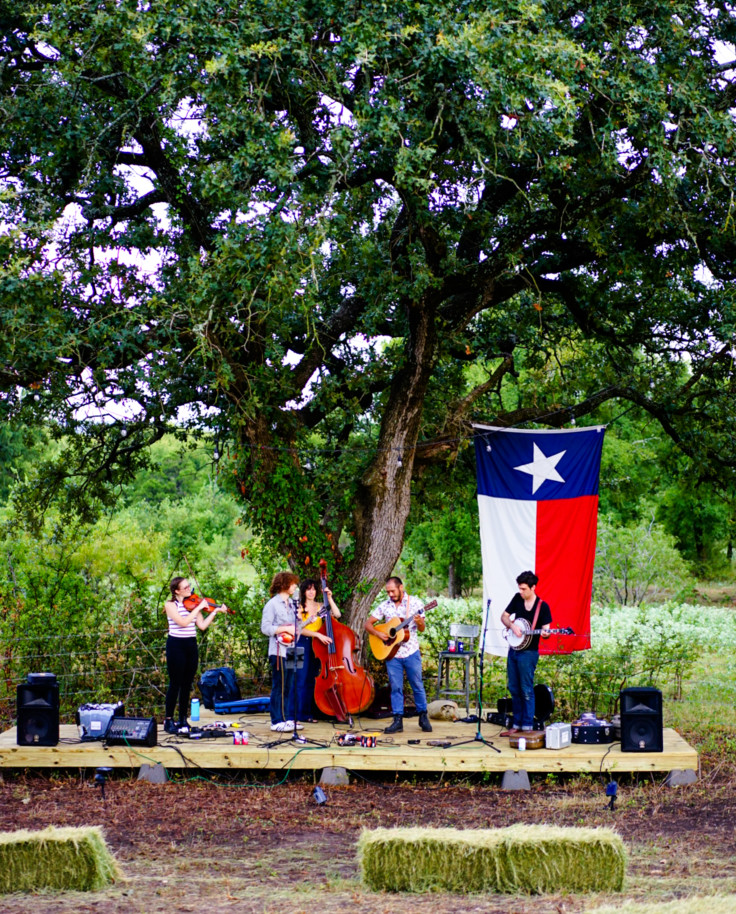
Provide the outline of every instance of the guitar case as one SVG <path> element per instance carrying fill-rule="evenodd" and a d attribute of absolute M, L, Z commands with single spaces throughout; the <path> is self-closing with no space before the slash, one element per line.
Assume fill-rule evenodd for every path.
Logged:
<path fill-rule="evenodd" d="M 545 730 L 533 730 L 514 734 L 509 737 L 509 745 L 511 749 L 519 749 L 519 740 L 523 738 L 526 742 L 526 749 L 528 750 L 545 748 Z"/>

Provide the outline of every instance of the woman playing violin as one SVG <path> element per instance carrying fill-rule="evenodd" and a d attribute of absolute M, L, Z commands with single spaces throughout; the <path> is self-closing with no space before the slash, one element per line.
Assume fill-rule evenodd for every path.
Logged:
<path fill-rule="evenodd" d="M 319 633 L 322 623 L 320 616 L 324 608 L 318 581 L 312 578 L 305 578 L 299 586 L 300 614 L 302 625 L 306 626 L 297 644 L 305 649 L 303 669 L 296 671 L 296 679 L 297 720 L 307 722 L 314 721 L 314 687 L 319 664 L 312 649 L 312 638 Z M 328 599 L 331 615 L 339 620 L 341 613 L 334 600 L 330 589 L 325 586 L 324 593 Z M 318 631 L 311 631 L 309 627 L 313 625 Z"/>
<path fill-rule="evenodd" d="M 204 598 L 192 609 L 185 608 L 184 602 L 193 590 L 186 578 L 174 577 L 170 583 L 171 599 L 165 602 L 164 607 L 168 620 L 168 636 L 166 644 L 166 655 L 169 683 L 166 695 L 164 728 L 165 732 L 175 734 L 182 727 L 188 726 L 187 717 L 190 693 L 198 665 L 198 649 L 195 629 L 205 630 L 212 624 L 217 614 L 228 610 L 225 604 L 211 608 L 211 602 Z M 178 699 L 178 725 L 173 719 Z M 209 610 L 207 617 L 202 614 Z"/>

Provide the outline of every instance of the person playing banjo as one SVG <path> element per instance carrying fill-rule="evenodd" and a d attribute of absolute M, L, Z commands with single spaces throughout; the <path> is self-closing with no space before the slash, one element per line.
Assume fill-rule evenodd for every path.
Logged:
<path fill-rule="evenodd" d="M 507 682 L 512 701 L 513 724 L 509 730 L 502 732 L 500 736 L 511 736 L 520 732 L 533 730 L 535 709 L 534 686 L 534 677 L 539 655 L 539 637 L 549 638 L 552 619 L 550 607 L 536 595 L 537 576 L 531 571 L 524 571 L 516 577 L 518 590 L 501 616 L 501 622 L 509 632 L 509 649 L 507 659 Z M 526 637 L 528 632 L 535 633 Z"/>

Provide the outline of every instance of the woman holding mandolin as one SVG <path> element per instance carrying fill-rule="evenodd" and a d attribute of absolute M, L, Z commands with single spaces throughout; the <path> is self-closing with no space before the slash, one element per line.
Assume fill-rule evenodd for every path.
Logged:
<path fill-rule="evenodd" d="M 304 648 L 304 667 L 296 672 L 296 720 L 311 723 L 314 719 L 314 687 L 319 664 L 312 649 L 312 640 L 322 627 L 324 611 L 324 603 L 320 594 L 319 583 L 316 579 L 306 578 L 299 584 L 299 614 L 303 628 L 297 644 Z M 334 600 L 330 589 L 325 587 L 324 594 L 327 598 L 332 618 L 340 619 L 341 613 Z"/>
<path fill-rule="evenodd" d="M 169 684 L 165 700 L 165 712 L 164 729 L 166 733 L 177 734 L 180 728 L 188 726 L 187 718 L 190 694 L 198 665 L 198 649 L 196 637 L 197 628 L 204 631 L 212 624 L 217 614 L 230 611 L 224 604 L 216 606 L 208 599 L 192 599 L 192 587 L 186 578 L 174 577 L 170 583 L 171 599 L 165 602 L 164 607 L 168 621 L 168 635 L 166 645 L 166 656 Z M 177 701 L 179 708 L 178 725 L 173 719 Z"/>
<path fill-rule="evenodd" d="M 294 670 L 286 666 L 287 644 L 292 644 L 297 636 L 296 618 L 299 614 L 298 603 L 293 598 L 299 583 L 299 578 L 291 572 L 278 572 L 272 579 L 269 591 L 271 597 L 264 607 L 262 614 L 261 632 L 269 637 L 269 660 L 272 676 L 272 685 L 270 702 L 271 730 L 278 732 L 285 732 L 295 728 L 294 690 L 293 685 Z M 320 632 L 303 629 L 301 620 L 299 626 L 303 633 L 324 643 L 331 643 L 330 639 Z M 302 729 L 297 722 L 296 729 Z"/>

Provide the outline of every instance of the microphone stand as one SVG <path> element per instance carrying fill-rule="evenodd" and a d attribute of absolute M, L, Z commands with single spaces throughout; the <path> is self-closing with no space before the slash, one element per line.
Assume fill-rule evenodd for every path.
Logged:
<path fill-rule="evenodd" d="M 293 662 L 294 664 L 292 686 L 293 710 L 293 730 L 291 741 L 298 744 L 303 745 L 310 743 L 314 745 L 324 746 L 323 742 L 313 740 L 299 734 L 297 729 L 298 721 L 298 699 L 297 674 L 299 669 L 303 667 L 306 662 L 306 647 L 299 648 L 297 634 L 299 630 L 299 601 L 292 597 L 292 607 L 294 611 L 295 637 L 293 644 Z M 301 658 L 302 662 L 300 667 L 299 660 L 299 653 L 300 649 L 302 653 Z M 289 649 L 287 646 L 287 654 Z"/>
<path fill-rule="evenodd" d="M 482 694 L 484 670 L 484 661 L 486 637 L 488 617 L 490 613 L 491 601 L 489 598 L 487 602 L 486 614 L 483 626 L 483 634 L 480 655 L 480 673 L 477 697 L 477 715 L 478 729 L 473 739 L 454 744 L 454 747 L 475 743 L 481 743 L 491 749 L 501 754 L 501 750 L 490 741 L 484 738 L 482 734 Z"/>
<path fill-rule="evenodd" d="M 298 723 L 298 711 L 297 704 L 298 698 L 297 675 L 299 668 L 299 651 L 298 646 L 299 616 L 298 612 L 299 604 L 297 600 L 292 597 L 291 601 L 294 614 L 294 631 L 295 635 L 293 643 L 293 660 L 294 666 L 293 670 L 292 687 L 293 725 L 292 742 L 305 743 L 307 740 L 300 736 L 297 729 Z M 305 660 L 302 658 L 302 667 Z"/>

